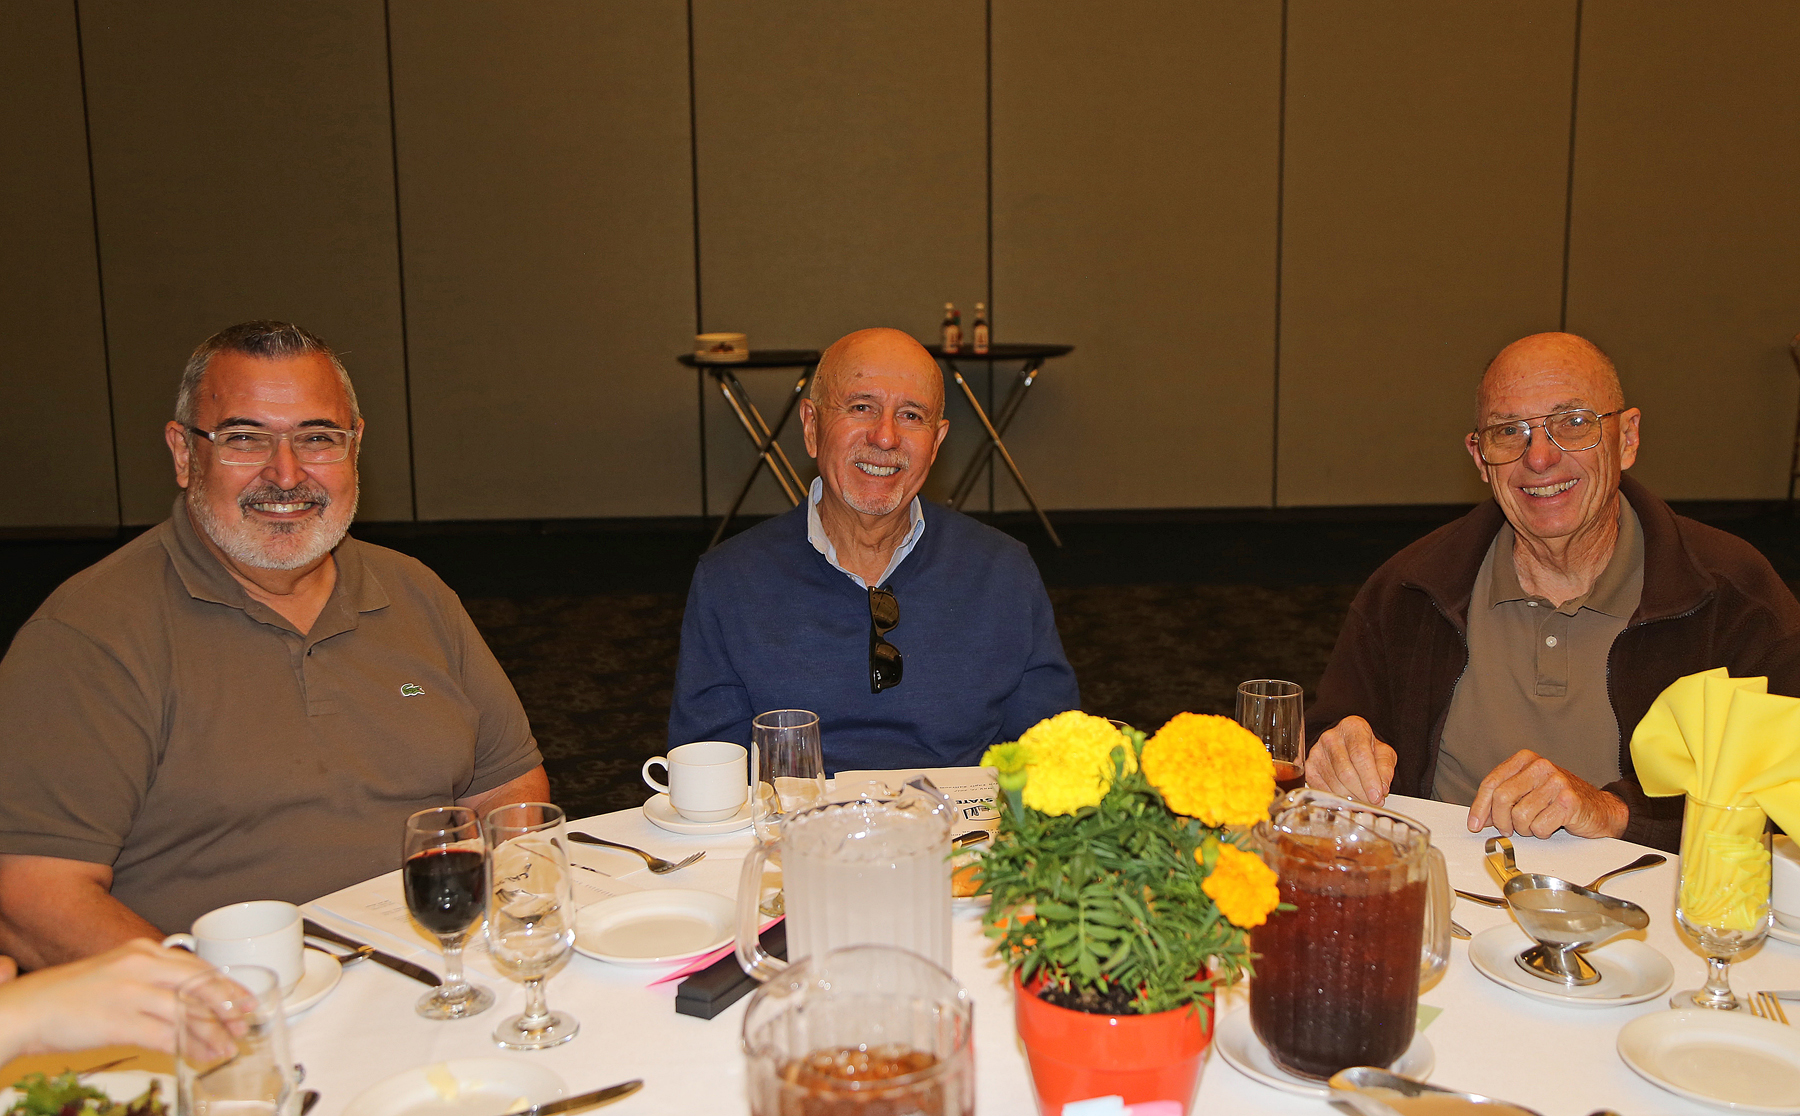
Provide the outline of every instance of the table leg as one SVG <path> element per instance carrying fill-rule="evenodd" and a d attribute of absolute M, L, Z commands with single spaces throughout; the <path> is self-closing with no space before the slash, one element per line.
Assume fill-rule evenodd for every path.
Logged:
<path fill-rule="evenodd" d="M 777 441 L 816 371 L 816 366 L 807 366 L 799 376 L 782 412 L 773 428 L 767 424 L 732 371 L 723 368 L 715 372 L 721 391 L 748 435 L 756 445 L 757 456 L 736 497 L 716 528 L 708 547 L 716 546 L 746 498 L 765 463 L 791 503 L 797 506 L 804 497 L 805 485 Z"/>
<path fill-rule="evenodd" d="M 1031 387 L 1042 364 L 1041 358 L 1029 361 L 1021 368 L 1013 385 L 997 413 L 994 428 L 1002 437 L 1007 430 L 1027 391 Z M 994 444 L 990 442 L 983 445 L 973 456 L 952 491 L 950 504 L 959 511 L 973 489 L 982 469 L 990 462 L 994 452 Z"/>
<path fill-rule="evenodd" d="M 1031 506 L 1054 545 L 1061 549 L 1062 543 L 1003 442 L 998 432 L 980 404 L 975 394 L 959 370 L 952 365 L 951 370 L 956 382 L 963 391 L 975 414 L 987 433 L 993 450 L 999 454 L 1025 498 Z"/>

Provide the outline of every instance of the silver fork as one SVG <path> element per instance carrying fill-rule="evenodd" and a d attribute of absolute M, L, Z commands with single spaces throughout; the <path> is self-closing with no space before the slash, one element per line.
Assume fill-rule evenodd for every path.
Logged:
<path fill-rule="evenodd" d="M 1760 1018 L 1786 1025 L 1790 1023 L 1778 998 L 1774 993 L 1766 991 L 1758 991 L 1751 997 L 1750 1006 L 1752 1014 Z"/>
<path fill-rule="evenodd" d="M 630 852 L 642 857 L 651 873 L 659 875 L 667 874 L 693 864 L 704 857 L 705 850 L 698 852 L 678 862 L 672 862 L 635 847 L 602 839 L 583 832 L 569 832 L 569 839 L 574 842 L 599 846 Z"/>

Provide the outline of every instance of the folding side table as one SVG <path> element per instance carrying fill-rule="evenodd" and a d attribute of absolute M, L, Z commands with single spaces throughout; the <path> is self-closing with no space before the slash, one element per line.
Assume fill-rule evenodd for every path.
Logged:
<path fill-rule="evenodd" d="M 967 348 L 948 354 L 939 345 L 927 346 L 927 350 L 954 379 L 963 392 L 987 436 L 987 443 L 973 455 L 954 488 L 949 503 L 959 511 L 973 488 L 979 474 L 997 452 L 1053 543 L 1060 548 L 1060 539 L 1001 439 L 1046 359 L 1069 354 L 1073 345 L 1011 343 L 990 345 L 988 352 L 977 354 Z M 991 421 L 959 367 L 960 362 L 987 362 L 991 376 L 993 363 L 1000 361 L 1018 361 L 1023 362 L 1008 394 Z"/>
<path fill-rule="evenodd" d="M 765 464 L 789 501 L 797 506 L 804 497 L 807 487 L 777 440 L 810 384 L 821 355 L 813 350 L 751 350 L 745 360 L 733 362 L 711 362 L 698 360 L 691 352 L 676 357 L 681 364 L 695 369 L 715 382 L 758 454 L 738 493 L 720 521 L 708 546 L 716 546 L 741 506 Z M 752 402 L 735 372 L 742 368 L 761 369 L 797 368 L 801 371 L 775 424 L 771 427 Z"/>

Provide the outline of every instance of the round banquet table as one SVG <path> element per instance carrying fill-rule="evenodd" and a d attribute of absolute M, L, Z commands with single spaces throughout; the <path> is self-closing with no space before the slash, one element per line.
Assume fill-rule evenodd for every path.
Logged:
<path fill-rule="evenodd" d="M 576 1015 L 583 1027 L 574 1041 L 543 1052 L 501 1052 L 489 1037 L 497 1020 L 522 1009 L 523 989 L 473 961 L 470 972 L 499 995 L 499 1006 L 474 1019 L 449 1023 L 426 1021 L 412 1011 L 423 986 L 368 962 L 347 967 L 335 992 L 291 1021 L 294 1056 L 307 1067 L 306 1085 L 323 1093 L 314 1116 L 336 1116 L 361 1090 L 404 1069 L 445 1059 L 502 1055 L 548 1066 L 574 1093 L 641 1076 L 644 1089 L 607 1109 L 608 1115 L 746 1113 L 739 1031 L 748 996 L 710 1021 L 674 1013 L 674 982 L 651 987 L 648 982 L 671 970 L 626 969 L 578 955 L 547 984 L 550 1005 Z M 1606 1106 L 1625 1114 L 1719 1112 L 1664 1091 L 1632 1073 L 1614 1050 L 1619 1028 L 1640 1015 L 1668 1010 L 1668 995 L 1624 1007 L 1576 1008 L 1536 1000 L 1499 985 L 1472 967 L 1467 942 L 1455 941 L 1447 973 L 1420 1000 L 1442 1011 L 1424 1030 L 1436 1053 L 1433 1082 L 1516 1101 L 1550 1116 L 1580 1116 Z M 954 970 L 974 996 L 977 1111 L 983 1116 L 1025 1116 L 1036 1112 L 1003 972 L 987 951 L 977 910 L 956 912 Z M 751 831 L 707 837 L 670 834 L 633 809 L 570 823 L 572 828 L 643 847 L 673 860 L 704 848 L 705 860 L 668 876 L 652 876 L 634 856 L 572 844 L 575 860 L 617 875 L 623 888 L 696 888 L 733 895 Z M 1604 890 L 1641 904 L 1653 915 L 1644 939 L 1675 965 L 1675 990 L 1699 985 L 1706 965 L 1674 924 L 1676 861 L 1613 880 Z M 1239 1073 L 1214 1052 L 1209 1055 L 1194 1111 L 1213 1116 L 1326 1112 L 1324 1101 L 1274 1090 Z M 1490 895 L 1499 893 L 1481 858 L 1485 834 L 1467 833 L 1464 807 L 1395 796 L 1387 805 L 1424 823 L 1445 853 L 1453 886 Z M 1584 882 L 1646 850 L 1619 840 L 1585 840 L 1560 833 L 1548 839 L 1515 838 L 1519 867 Z M 1733 989 L 1800 988 L 1800 948 L 1773 939 L 1733 967 Z M 1511 920 L 1505 911 L 1457 901 L 1453 916 L 1475 934 Z M 421 937 L 407 957 L 440 969 L 435 952 Z M 333 914 L 340 907 L 329 897 L 307 908 L 312 917 Z M 1222 997 L 1225 1011 L 1243 1005 L 1241 988 Z M 359 928 L 341 918 L 321 919 L 353 935 Z M 386 948 L 394 943 L 372 934 L 360 935 Z"/>

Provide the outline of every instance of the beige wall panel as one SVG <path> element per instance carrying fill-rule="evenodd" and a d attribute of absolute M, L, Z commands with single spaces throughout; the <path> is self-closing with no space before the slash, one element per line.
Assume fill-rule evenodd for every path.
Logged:
<path fill-rule="evenodd" d="M 127 523 L 164 519 L 175 488 L 163 435 L 182 364 L 196 343 L 224 325 L 252 318 L 286 318 L 306 325 L 344 353 L 370 428 L 362 459 L 362 519 L 407 519 L 411 514 L 383 9 L 379 0 L 312 0 L 304 4 L 249 4 L 220 0 L 82 0 L 82 15 L 124 512 Z"/>
<path fill-rule="evenodd" d="M 1630 401 L 1644 410 L 1644 449 L 1633 473 L 1665 497 L 1699 499 L 1784 497 L 1794 427 L 1795 371 L 1786 343 L 1800 328 L 1800 6 L 1785 0 L 1710 5 L 1634 0 L 1587 0 L 1584 12 L 1568 311 L 1569 328 L 1592 337 L 1615 357 Z M 1737 414 L 1729 439 L 1694 437 L 1681 426 L 1685 419 L 1721 409 Z"/>
<path fill-rule="evenodd" d="M 648 3 L 455 3 L 403 0 L 393 5 L 395 94 L 420 514 L 425 519 L 678 515 L 698 512 L 693 381 L 673 358 L 692 345 L 694 311 L 685 7 L 677 0 Z"/>
<path fill-rule="evenodd" d="M 1224 0 L 1099 6 L 1068 0 L 997 0 L 994 6 L 994 296 L 998 339 L 1073 343 L 1075 353 L 1049 362 L 1006 440 L 1041 503 L 1059 508 L 1267 505 L 1271 491 L 1281 4 Z M 1003 469 L 995 489 L 1002 507 L 1025 507 Z"/>
<path fill-rule="evenodd" d="M 8 484 L 0 494 L 0 527 L 113 525 L 118 521 L 102 327 L 75 12 L 70 0 L 17 0 L 5 8 L 5 32 L 0 34 L 0 134 L 6 137 L 7 153 L 0 161 L 0 244 L 4 244 L 6 265 L 0 269 L 0 378 L 7 386 L 13 460 L 36 463 L 28 482 Z M 83 444 L 91 450 L 71 454 L 69 446 Z M 69 439 L 73 430 L 85 431 L 85 438 Z"/>
<path fill-rule="evenodd" d="M 905 4 L 846 4 L 838 0 L 784 0 L 775 4 L 747 4 L 737 0 L 694 0 L 694 14 L 702 301 L 705 328 L 744 331 L 757 348 L 818 348 L 854 328 L 893 325 L 926 340 L 935 336 L 944 301 L 954 300 L 967 316 L 976 300 L 986 300 L 986 172 L 984 6 L 980 0 L 919 0 Z M 710 501 L 715 512 L 727 505 L 749 461 L 749 447 L 721 404 L 709 402 Z M 941 458 L 928 491 L 937 491 L 969 443 L 964 437 Z M 763 482 L 755 508 L 769 512 L 786 506 L 773 486 Z"/>
<path fill-rule="evenodd" d="M 1289 17 L 1282 291 L 1278 503 L 1291 506 L 1450 502 L 1475 498 L 1483 491 L 1460 442 L 1472 421 L 1474 387 L 1487 360 L 1512 338 L 1559 324 L 1574 37 L 1575 0 L 1532 0 L 1447 4 L 1431 0 L 1293 0 Z"/>

